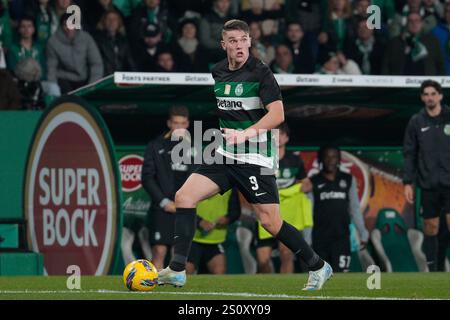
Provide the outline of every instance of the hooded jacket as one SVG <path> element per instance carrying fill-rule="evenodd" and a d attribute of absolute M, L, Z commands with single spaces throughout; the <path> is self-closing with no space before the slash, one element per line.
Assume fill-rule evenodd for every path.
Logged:
<path fill-rule="evenodd" d="M 99 79 L 103 76 L 103 62 L 99 51 L 92 37 L 84 31 L 78 30 L 73 39 L 68 38 L 63 30 L 60 27 L 53 36 L 49 40 L 47 46 L 47 62 L 48 72 L 47 79 L 52 82 L 57 82 L 57 78 L 71 81 L 85 81 L 91 83 Z"/>

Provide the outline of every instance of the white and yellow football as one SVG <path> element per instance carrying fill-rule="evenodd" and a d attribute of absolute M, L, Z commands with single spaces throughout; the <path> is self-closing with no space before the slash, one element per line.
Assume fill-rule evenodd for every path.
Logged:
<path fill-rule="evenodd" d="M 125 285 L 129 290 L 134 291 L 150 291 L 154 289 L 157 285 L 158 273 L 154 265 L 148 260 L 141 259 L 132 262 L 127 265 L 124 271 L 123 276 L 123 280 Z"/>

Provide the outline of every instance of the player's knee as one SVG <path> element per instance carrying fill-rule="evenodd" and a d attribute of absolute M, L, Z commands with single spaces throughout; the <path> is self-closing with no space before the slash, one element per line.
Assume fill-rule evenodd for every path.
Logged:
<path fill-rule="evenodd" d="M 194 201 L 192 196 L 188 194 L 189 193 L 183 190 L 178 190 L 175 195 L 175 206 L 178 208 L 192 208 L 196 207 L 197 203 Z"/>
<path fill-rule="evenodd" d="M 425 220 L 424 227 L 424 231 L 425 235 L 430 236 L 435 236 L 438 234 L 439 228 L 439 223 L 435 223 L 434 221 L 432 222 L 430 221 L 426 222 Z"/>

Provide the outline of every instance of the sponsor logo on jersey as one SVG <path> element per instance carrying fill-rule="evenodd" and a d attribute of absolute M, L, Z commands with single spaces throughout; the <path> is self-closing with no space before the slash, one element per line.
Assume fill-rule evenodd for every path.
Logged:
<path fill-rule="evenodd" d="M 345 192 L 338 192 L 333 191 L 329 192 L 324 192 L 320 193 L 320 200 L 336 200 L 340 199 L 345 200 L 347 196 Z"/>
<path fill-rule="evenodd" d="M 449 136 L 450 136 L 450 124 L 446 124 L 448 125 L 445 125 L 444 129 L 444 133 Z"/>
<path fill-rule="evenodd" d="M 243 89 L 243 84 L 238 84 L 235 89 L 235 94 L 236 96 L 240 96 L 242 95 L 244 90 Z"/>
<path fill-rule="evenodd" d="M 240 101 L 234 101 L 221 99 L 217 98 L 217 107 L 221 109 L 236 110 L 241 110 L 242 108 L 242 102 Z"/>
<path fill-rule="evenodd" d="M 339 184 L 340 188 L 344 188 L 343 189 L 347 188 L 347 182 L 344 180 L 340 180 Z"/>

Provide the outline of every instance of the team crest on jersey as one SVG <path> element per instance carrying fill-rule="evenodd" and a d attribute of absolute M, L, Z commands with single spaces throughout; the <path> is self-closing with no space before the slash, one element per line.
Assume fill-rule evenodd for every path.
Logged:
<path fill-rule="evenodd" d="M 284 169 L 282 174 L 283 178 L 290 178 L 292 174 L 291 173 L 290 169 Z"/>
<path fill-rule="evenodd" d="M 344 189 L 345 188 L 347 187 L 347 182 L 344 180 L 340 180 L 339 186 Z"/>
<path fill-rule="evenodd" d="M 445 125 L 444 129 L 444 133 L 449 136 L 450 136 L 450 124 L 446 124 L 448 125 Z"/>
<path fill-rule="evenodd" d="M 235 94 L 236 96 L 240 96 L 242 95 L 244 90 L 243 89 L 243 84 L 238 84 L 235 89 Z"/>

